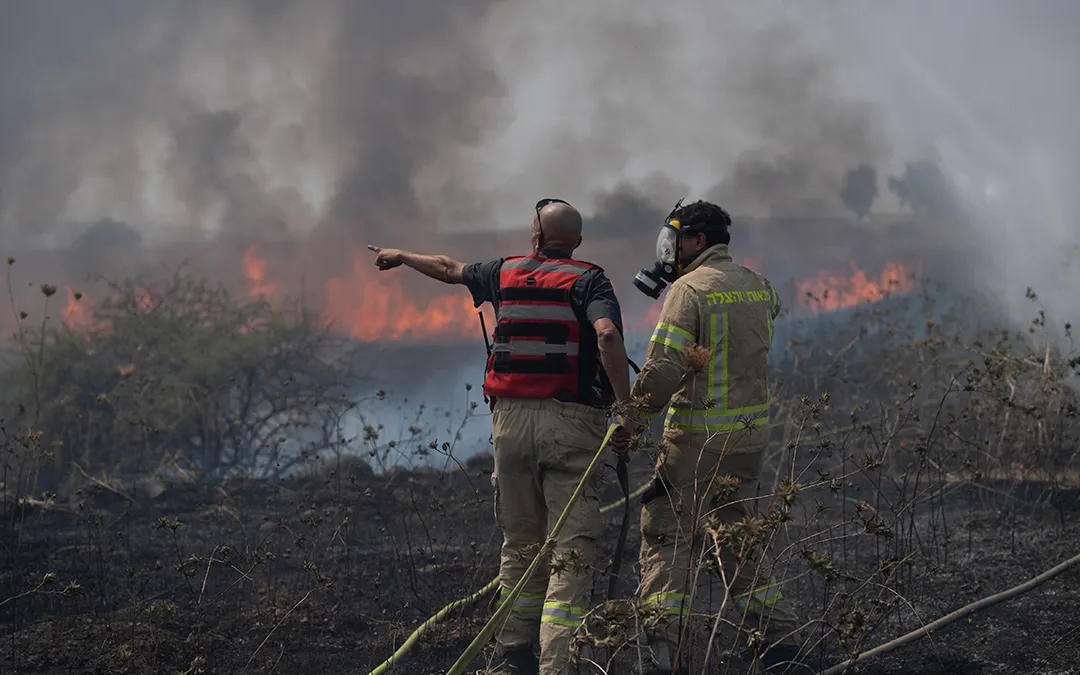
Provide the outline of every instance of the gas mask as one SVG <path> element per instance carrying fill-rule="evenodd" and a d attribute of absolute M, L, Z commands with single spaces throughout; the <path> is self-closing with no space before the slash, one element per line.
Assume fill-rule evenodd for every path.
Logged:
<path fill-rule="evenodd" d="M 682 224 L 677 220 L 673 219 L 674 214 L 682 204 L 680 199 L 669 215 L 661 229 L 656 242 L 655 260 L 652 269 L 643 268 L 635 275 L 634 284 L 640 291 L 654 299 L 658 298 L 668 284 L 676 280 L 682 273 L 681 253 L 679 244 Z"/>

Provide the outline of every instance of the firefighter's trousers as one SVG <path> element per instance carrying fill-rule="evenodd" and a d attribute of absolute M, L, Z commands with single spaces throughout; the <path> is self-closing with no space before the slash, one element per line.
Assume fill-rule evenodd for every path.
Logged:
<path fill-rule="evenodd" d="M 705 533 L 707 524 L 736 524 L 746 516 L 763 513 L 770 496 L 758 494 L 766 441 L 705 436 L 700 432 L 675 432 L 675 441 L 667 440 L 657 462 L 657 481 L 643 497 L 641 520 L 642 542 L 639 559 L 641 567 L 640 600 L 653 605 L 661 617 L 648 639 L 655 653 L 675 655 L 680 636 L 689 635 L 690 609 L 710 605 L 708 585 L 717 573 L 703 568 L 702 546 L 706 546 L 706 562 L 715 561 L 715 541 Z M 798 620 L 789 601 L 781 595 L 770 554 L 760 547 L 751 560 L 740 563 L 733 546 L 720 546 L 723 587 L 727 587 L 728 606 L 737 609 L 743 630 L 762 630 L 768 643 L 795 642 Z M 737 489 L 722 477 L 734 476 L 740 479 Z M 684 661 L 687 653 L 684 645 L 678 660 Z M 667 656 L 660 656 L 661 665 L 666 667 Z"/>
<path fill-rule="evenodd" d="M 605 410 L 555 400 L 497 398 L 493 414 L 495 514 L 504 536 L 501 553 L 499 601 L 516 585 L 559 518 L 601 443 L 608 427 Z M 541 562 L 515 603 L 506 623 L 496 631 L 497 655 L 511 649 L 530 648 L 539 638 L 541 675 L 560 675 L 579 672 L 570 662 L 570 649 L 575 634 L 590 606 L 597 540 L 601 533 L 602 523 L 597 488 L 602 472 L 597 468 L 580 496 L 556 540 L 552 556 Z"/>

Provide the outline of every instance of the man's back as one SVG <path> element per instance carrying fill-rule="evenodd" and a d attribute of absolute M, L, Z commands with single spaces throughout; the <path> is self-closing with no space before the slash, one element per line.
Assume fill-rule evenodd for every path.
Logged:
<path fill-rule="evenodd" d="M 707 257 L 681 280 L 701 295 L 701 344 L 713 351 L 713 359 L 710 365 L 713 386 L 708 395 L 716 399 L 716 405 L 734 411 L 767 403 L 769 398 L 768 377 L 768 353 L 772 342 L 773 320 L 780 309 L 778 296 L 764 277 L 718 253 Z"/>
<path fill-rule="evenodd" d="M 548 259 L 554 262 L 566 261 L 579 269 L 568 269 L 564 272 L 576 276 L 570 288 L 569 301 L 578 322 L 578 359 L 581 365 L 580 380 L 576 401 L 592 407 L 602 407 L 611 402 L 612 388 L 605 371 L 601 364 L 597 347 L 597 338 L 593 323 L 601 318 L 608 318 L 622 331 L 621 309 L 611 284 L 603 269 L 585 262 L 572 260 L 562 251 L 549 249 L 541 252 L 540 259 Z M 463 271 L 463 281 L 470 291 L 477 306 L 485 302 L 492 303 L 498 320 L 507 316 L 502 310 L 505 294 L 502 287 L 510 276 L 507 272 L 514 269 L 522 269 L 523 261 L 530 261 L 529 267 L 537 267 L 536 257 L 512 257 L 467 265 Z M 550 266 L 555 274 L 559 274 L 557 265 Z"/>
<path fill-rule="evenodd" d="M 681 278 L 672 284 L 662 317 L 649 348 L 659 358 L 675 351 L 684 352 L 690 342 L 710 350 L 708 363 L 680 379 L 668 412 L 667 427 L 713 433 L 767 424 L 770 405 L 767 356 L 771 345 L 773 320 L 779 311 L 779 298 L 767 280 L 756 272 L 733 262 L 724 244 L 705 250 Z"/>

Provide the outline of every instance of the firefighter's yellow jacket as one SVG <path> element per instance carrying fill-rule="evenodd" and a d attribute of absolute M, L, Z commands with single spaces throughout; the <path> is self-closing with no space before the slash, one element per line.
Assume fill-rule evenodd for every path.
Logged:
<path fill-rule="evenodd" d="M 771 402 L 766 358 L 772 343 L 773 323 L 781 308 L 779 296 L 768 280 L 758 273 L 733 262 L 726 245 L 715 245 L 702 252 L 670 287 L 664 301 L 659 319 L 648 346 L 646 360 L 633 385 L 632 397 L 645 397 L 644 413 L 653 418 L 666 410 L 665 439 L 678 443 L 680 437 L 709 438 L 750 427 L 768 427 Z M 707 364 L 695 372 L 690 369 L 686 350 L 689 344 L 696 344 L 711 351 Z M 768 434 L 752 434 L 764 440 Z"/>

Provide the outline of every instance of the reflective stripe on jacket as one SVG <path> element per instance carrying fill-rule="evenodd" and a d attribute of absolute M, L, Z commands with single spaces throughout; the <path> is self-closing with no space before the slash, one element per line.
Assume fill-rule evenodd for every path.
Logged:
<path fill-rule="evenodd" d="M 579 353 L 580 321 L 571 303 L 571 289 L 583 272 L 598 267 L 585 261 L 529 255 L 507 258 L 500 269 L 499 298 L 493 348 L 484 385 L 484 393 L 491 397 L 550 398 L 573 400 L 577 397 L 581 378 Z"/>
<path fill-rule="evenodd" d="M 771 284 L 761 274 L 733 262 L 726 245 L 716 245 L 705 250 L 669 288 L 647 351 L 646 361 L 634 383 L 632 396 L 647 398 L 646 412 L 653 416 L 667 409 L 665 427 L 712 433 L 768 425 L 771 400 L 769 388 L 767 355 L 772 343 L 773 323 L 780 310 L 779 296 Z M 702 357 L 688 358 L 687 349 L 692 343 L 709 350 L 707 361 L 697 372 L 690 370 L 691 361 Z"/>

